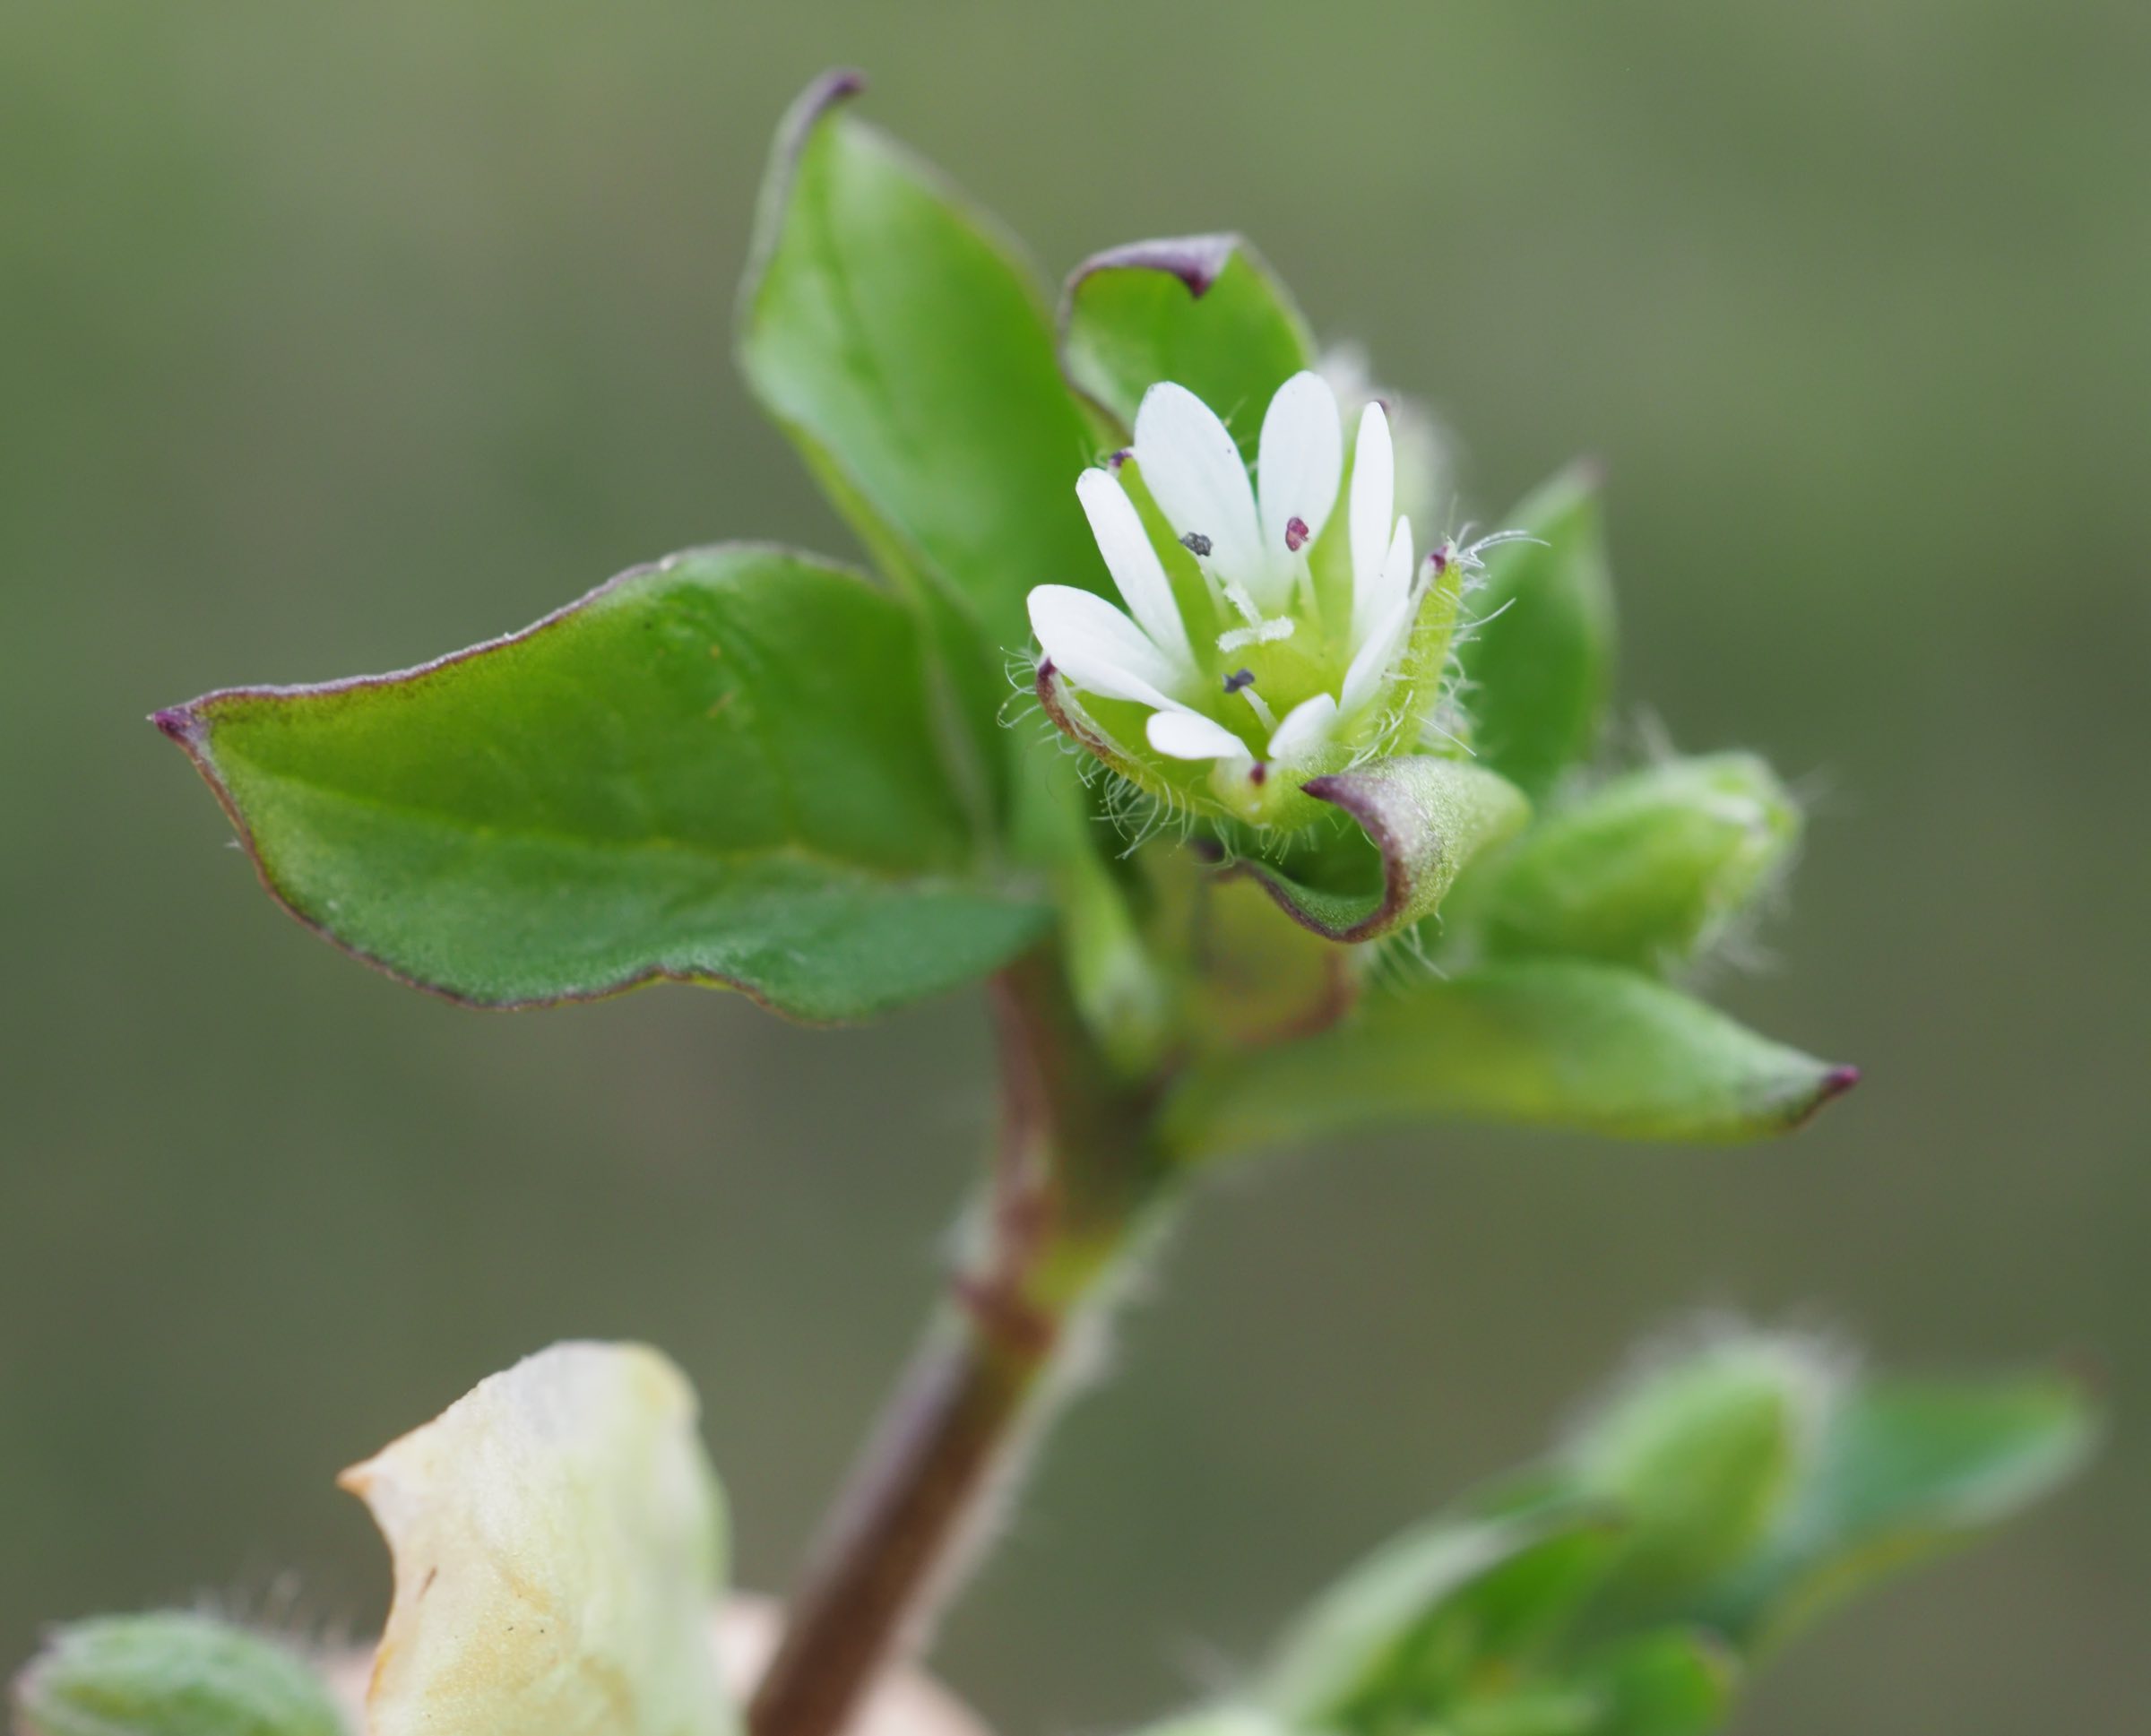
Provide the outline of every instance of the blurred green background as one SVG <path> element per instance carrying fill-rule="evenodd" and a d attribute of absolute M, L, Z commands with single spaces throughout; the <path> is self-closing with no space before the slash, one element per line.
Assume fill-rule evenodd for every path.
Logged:
<path fill-rule="evenodd" d="M 1892 1363 L 1953 1369 L 2074 1355 L 2103 1373 L 2115 1427 L 2096 1473 L 1999 1544 L 1896 1591 L 1789 1656 L 1751 1705 L 1749 1732 L 2121 1730 L 2151 1700 L 2151 1166 L 2145 1162 L 2151 701 L 2151 12 L 2138 1 L 1815 0 L 1806 4 L 988 5 L 19 0 L 0 12 L 0 532 L 5 1023 L 0 1046 L 0 1663 L 24 1653 L 39 1619 L 215 1591 L 246 1606 L 295 1569 L 306 1620 L 362 1631 L 384 1606 L 384 1554 L 331 1475 L 523 1352 L 566 1334 L 635 1334 L 668 1346 L 700 1382 L 750 1585 L 780 1585 L 905 1345 L 988 1113 L 986 1032 L 973 998 L 838 1035 L 787 1028 L 735 998 L 670 989 L 565 1014 L 481 1017 L 406 992 L 340 958 L 270 907 L 195 778 L 142 716 L 212 686 L 393 668 L 523 623 L 628 563 L 726 534 L 850 546 L 733 374 L 727 327 L 768 132 L 797 86 L 833 60 L 871 69 L 869 109 L 1008 217 L 1054 276 L 1096 246 L 1149 233 L 1235 226 L 1255 234 L 1329 337 L 1352 336 L 1463 431 L 1467 499 L 1482 518 L 1579 449 L 1609 462 L 1629 717 L 1649 709 L 1683 747 L 1758 746 L 1823 796 L 1776 970 L 1721 985 L 1729 1004 L 1774 1032 L 1868 1067 L 1870 1084 L 1796 1142 L 1726 1154 L 1460 1132 L 1272 1162 L 1212 1190 L 1125 1331 L 1117 1379 L 1076 1412 L 940 1650 L 943 1666 L 1009 1732 L 1109 1729 L 1231 1671 L 1317 1581 L 1403 1519 L 1537 1447 L 1637 1334 L 1711 1304 L 1845 1328 Z"/>

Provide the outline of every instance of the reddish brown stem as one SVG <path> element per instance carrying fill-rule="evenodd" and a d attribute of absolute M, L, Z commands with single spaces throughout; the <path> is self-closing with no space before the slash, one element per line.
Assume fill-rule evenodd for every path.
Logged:
<path fill-rule="evenodd" d="M 748 1706 L 749 1736 L 838 1736 L 881 1671 L 923 1644 L 937 1610 L 955 1587 L 970 1539 L 1019 1471 L 1048 1412 L 1079 1311 L 1095 1305 L 1098 1286 L 1164 1179 L 1149 1127 L 1153 1093 L 1119 1079 L 1097 1050 L 1071 1001 L 1057 953 L 1047 949 L 1017 962 L 994 981 L 1001 1060 L 1002 1127 L 991 1190 L 973 1230 L 974 1252 L 952 1278 L 951 1300 L 897 1389 L 827 1522 L 789 1612 L 785 1634 Z"/>

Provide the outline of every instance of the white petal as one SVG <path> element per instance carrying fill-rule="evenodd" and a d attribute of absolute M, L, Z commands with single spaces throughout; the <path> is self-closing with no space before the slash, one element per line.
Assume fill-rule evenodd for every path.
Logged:
<path fill-rule="evenodd" d="M 1395 462 L 1391 435 L 1386 412 L 1378 402 L 1369 402 L 1362 412 L 1357 435 L 1349 509 L 1350 549 L 1354 586 L 1354 641 L 1362 635 L 1364 626 L 1381 617 L 1385 609 L 1362 608 L 1362 597 L 1378 583 L 1390 544 L 1395 502 Z"/>
<path fill-rule="evenodd" d="M 1346 714 L 1355 713 L 1378 693 L 1389 667 L 1416 618 L 1418 599 L 1408 592 L 1398 599 L 1355 653 L 1340 691 L 1340 707 Z"/>
<path fill-rule="evenodd" d="M 1160 649 L 1195 673 L 1192 650 L 1167 574 L 1136 510 L 1118 479 L 1104 470 L 1089 469 L 1077 479 L 1077 492 L 1105 562 L 1135 620 Z"/>
<path fill-rule="evenodd" d="M 1178 759 L 1195 760 L 1251 757 L 1246 745 L 1230 730 L 1208 718 L 1181 708 L 1157 712 L 1148 721 L 1146 733 L 1151 746 L 1159 752 Z"/>
<path fill-rule="evenodd" d="M 1273 397 L 1262 425 L 1258 452 L 1259 510 L 1265 542 L 1274 562 L 1290 560 L 1287 524 L 1295 516 L 1306 524 L 1308 542 L 1320 536 L 1335 503 L 1343 460 L 1342 436 L 1337 402 L 1331 387 L 1317 374 L 1305 370 L 1287 380 Z"/>
<path fill-rule="evenodd" d="M 1269 742 L 1269 754 L 1274 760 L 1289 761 L 1300 758 L 1327 743 L 1340 712 L 1338 703 L 1327 694 L 1318 694 L 1297 705 L 1280 721 Z"/>
<path fill-rule="evenodd" d="M 1273 591 L 1257 530 L 1253 493 L 1233 438 L 1219 418 L 1188 389 L 1169 382 L 1151 386 L 1138 409 L 1135 427 L 1135 457 L 1145 482 L 1176 531 L 1209 538 L 1212 560 L 1220 572 L 1241 581 L 1265 602 L 1264 587 Z"/>
<path fill-rule="evenodd" d="M 1410 588 L 1414 554 L 1410 518 L 1399 517 L 1385 558 L 1376 571 L 1356 575 L 1353 600 L 1353 646 L 1358 649 Z"/>
<path fill-rule="evenodd" d="M 1029 592 L 1028 604 L 1032 626 L 1047 657 L 1076 687 L 1104 697 L 1134 700 L 1160 707 L 1173 703 L 1166 695 L 1183 682 L 1183 673 L 1127 615 L 1096 594 L 1067 585 L 1040 585 Z"/>

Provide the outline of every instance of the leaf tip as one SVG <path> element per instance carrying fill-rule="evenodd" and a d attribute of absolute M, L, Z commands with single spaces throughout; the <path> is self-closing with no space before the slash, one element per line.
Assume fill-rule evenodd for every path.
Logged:
<path fill-rule="evenodd" d="M 151 714 L 149 721 L 167 738 L 184 747 L 191 747 L 198 742 L 201 733 L 200 720 L 191 705 L 181 705 L 160 710 Z"/>
<path fill-rule="evenodd" d="M 855 67 L 839 66 L 826 70 L 811 81 L 795 101 L 790 119 L 793 125 L 801 132 L 836 105 L 865 91 L 869 82 L 864 72 Z"/>
<path fill-rule="evenodd" d="M 1241 237 L 1230 231 L 1153 239 L 1126 244 L 1093 255 L 1080 263 L 1069 278 L 1063 302 L 1071 301 L 1076 289 L 1088 277 L 1110 270 L 1151 271 L 1179 279 L 1193 298 L 1201 299 L 1215 284 L 1234 255 L 1247 246 Z"/>

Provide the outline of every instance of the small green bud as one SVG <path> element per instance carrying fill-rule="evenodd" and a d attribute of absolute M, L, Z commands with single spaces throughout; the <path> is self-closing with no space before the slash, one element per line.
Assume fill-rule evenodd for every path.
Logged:
<path fill-rule="evenodd" d="M 345 1723 L 325 1686 L 304 1660 L 281 1643 L 203 1616 L 181 1611 L 93 1619 L 60 1629 L 15 1681 L 13 1696 L 17 1736 L 344 1736 Z"/>
<path fill-rule="evenodd" d="M 1793 799 L 1764 761 L 1747 754 L 1674 760 L 1622 777 L 1544 821 L 1526 836 L 1488 892 L 1484 917 L 1489 946 L 1505 954 L 1570 954 L 1661 972 L 1673 969 L 1716 940 L 1784 866 L 1800 836 L 1801 816 Z"/>
<path fill-rule="evenodd" d="M 1585 1490 L 1615 1503 L 1628 1516 L 1629 1540 L 1617 1577 L 1645 1600 L 1682 1594 L 1708 1584 L 1742 1561 L 1766 1541 L 1810 1469 L 1843 1384 L 1839 1361 L 1827 1348 L 1798 1338 L 1758 1334 L 1726 1336 L 1684 1358 L 1655 1366 L 1618 1393 L 1570 1445 L 1570 1460 Z"/>

